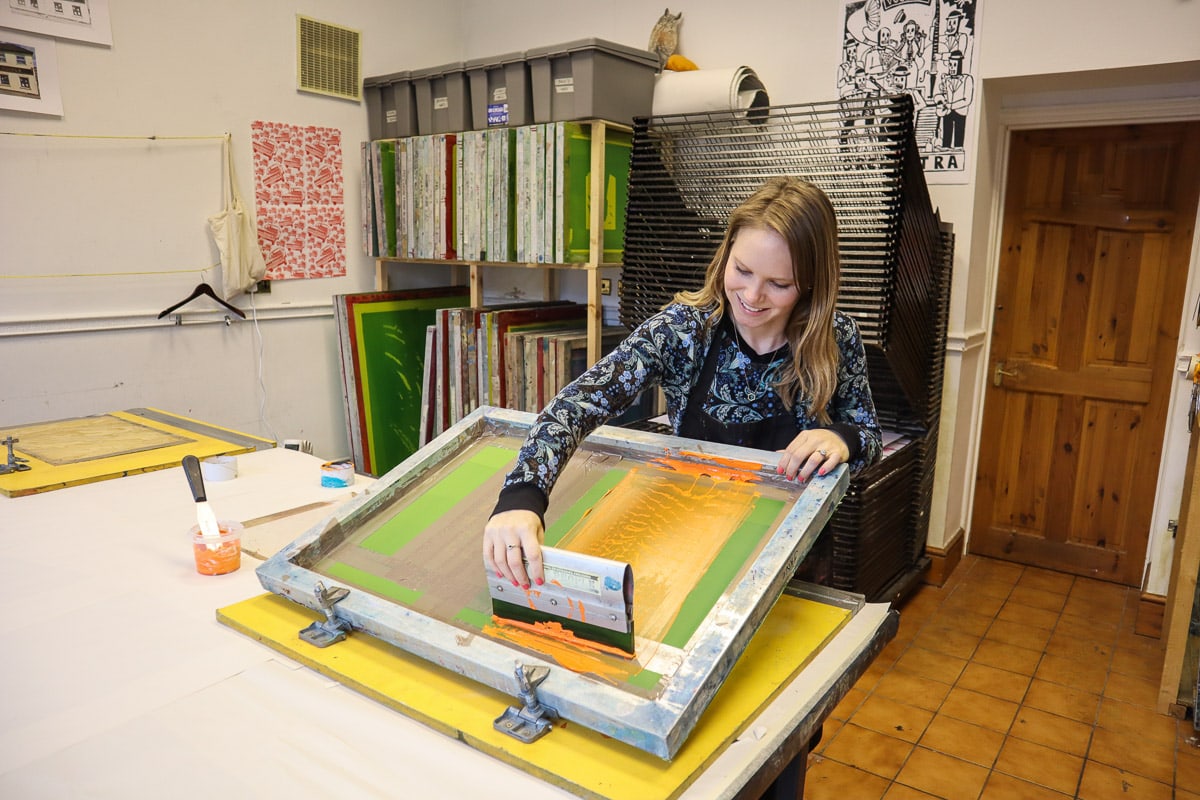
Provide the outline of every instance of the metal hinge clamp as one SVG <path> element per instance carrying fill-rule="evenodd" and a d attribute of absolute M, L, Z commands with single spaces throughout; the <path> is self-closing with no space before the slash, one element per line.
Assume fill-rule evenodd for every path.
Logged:
<path fill-rule="evenodd" d="M 14 472 L 25 471 L 32 469 L 27 463 L 27 459 L 15 455 L 13 447 L 19 440 L 9 435 L 6 439 L 0 440 L 0 444 L 7 444 L 7 463 L 0 464 L 0 474 L 6 474 Z"/>
<path fill-rule="evenodd" d="M 315 621 L 298 633 L 301 639 L 314 645 L 323 648 L 343 640 L 351 629 L 350 623 L 337 618 L 334 607 L 339 602 L 349 595 L 349 590 L 338 586 L 328 591 L 321 581 L 317 581 L 313 591 L 317 601 L 326 617 L 326 622 Z"/>
<path fill-rule="evenodd" d="M 543 704 L 538 700 L 536 688 L 549 675 L 549 669 L 543 666 L 529 667 L 517 662 L 515 672 L 519 698 L 524 705 L 523 709 L 512 706 L 508 707 L 504 713 L 494 721 L 494 728 L 525 743 L 532 743 L 550 731 L 558 717 L 557 710 Z"/>

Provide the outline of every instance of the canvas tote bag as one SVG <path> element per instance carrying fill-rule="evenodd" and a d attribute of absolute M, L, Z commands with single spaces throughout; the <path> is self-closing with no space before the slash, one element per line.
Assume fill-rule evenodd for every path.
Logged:
<path fill-rule="evenodd" d="M 222 269 L 222 295 L 227 299 L 247 291 L 265 276 L 266 266 L 258 241 L 256 226 L 252 214 L 244 205 L 237 183 L 231 147 L 231 135 L 227 133 L 222 145 L 225 156 L 227 180 L 224 189 L 224 209 L 219 213 L 208 217 L 209 228 L 220 254 Z"/>

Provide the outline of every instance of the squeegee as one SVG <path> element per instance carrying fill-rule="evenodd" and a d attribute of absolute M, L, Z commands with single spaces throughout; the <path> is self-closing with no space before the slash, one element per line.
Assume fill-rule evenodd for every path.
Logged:
<path fill-rule="evenodd" d="M 633 572 L 629 564 L 558 548 L 544 547 L 542 551 L 545 584 L 527 589 L 517 587 L 488 571 L 488 582 L 494 616 L 536 627 L 541 624 L 557 623 L 581 639 L 617 648 L 630 655 L 634 654 L 633 609 Z"/>

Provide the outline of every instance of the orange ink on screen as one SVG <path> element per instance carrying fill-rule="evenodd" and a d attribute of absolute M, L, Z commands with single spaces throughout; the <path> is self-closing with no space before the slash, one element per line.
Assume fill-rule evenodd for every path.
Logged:
<path fill-rule="evenodd" d="M 716 457 L 706 454 L 681 452 L 680 455 L 703 459 L 703 463 L 671 458 L 656 459 L 653 464 L 683 474 L 706 476 L 716 480 L 725 480 L 755 483 L 761 480 L 760 472 L 764 466 L 759 463 Z"/>
<path fill-rule="evenodd" d="M 640 670 L 641 666 L 627 653 L 617 648 L 583 639 L 556 622 L 527 623 L 493 616 L 491 625 L 485 626 L 480 632 L 492 638 L 507 641 L 550 658 L 565 668 L 578 673 L 589 673 L 619 681 Z M 617 656 L 622 660 L 616 663 L 606 656 Z"/>
<path fill-rule="evenodd" d="M 727 542 L 753 509 L 760 492 L 751 484 L 728 476 L 739 472 L 730 469 L 720 479 L 709 474 L 711 466 L 705 465 L 705 472 L 633 469 L 561 539 L 560 547 L 631 564 L 637 584 L 634 601 L 634 621 L 641 637 L 660 643 L 679 614 L 680 609 Z"/>

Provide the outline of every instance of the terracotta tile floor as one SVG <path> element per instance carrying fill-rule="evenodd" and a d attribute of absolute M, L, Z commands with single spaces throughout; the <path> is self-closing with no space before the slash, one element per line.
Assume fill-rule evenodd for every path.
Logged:
<path fill-rule="evenodd" d="M 967 555 L 943 587 L 922 586 L 901 607 L 900 631 L 825 723 L 822 741 L 810 757 L 805 800 L 914 800 L 922 797 L 949 800 L 1031 800 L 1075 798 L 1086 800 L 1200 800 L 1200 746 L 1191 719 L 1180 721 L 1154 711 L 1163 658 L 1162 641 L 1133 633 L 1138 593 L 1134 588 Z"/>

